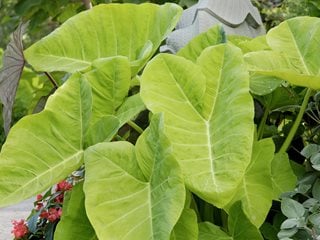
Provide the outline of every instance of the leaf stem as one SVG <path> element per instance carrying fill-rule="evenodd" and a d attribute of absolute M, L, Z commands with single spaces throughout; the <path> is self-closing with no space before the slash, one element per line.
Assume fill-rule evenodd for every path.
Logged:
<path fill-rule="evenodd" d="M 47 72 L 44 72 L 45 74 L 56 89 L 59 87 L 59 86 L 52 76 Z"/>
<path fill-rule="evenodd" d="M 142 134 L 144 131 L 142 128 L 132 121 L 131 120 L 127 122 L 128 125 L 134 129 L 134 130 L 140 134 Z"/>
<path fill-rule="evenodd" d="M 263 134 L 264 130 L 268 115 L 269 115 L 270 108 L 267 106 L 264 112 L 263 116 L 259 125 L 257 134 L 258 136 L 258 140 L 262 138 L 263 136 Z"/>
<path fill-rule="evenodd" d="M 287 137 L 281 147 L 279 151 L 279 153 L 285 153 L 288 149 L 294 137 L 301 122 L 303 116 L 308 104 L 309 99 L 312 93 L 312 89 L 308 88 L 303 100 L 303 101 L 298 114 L 290 131 Z"/>

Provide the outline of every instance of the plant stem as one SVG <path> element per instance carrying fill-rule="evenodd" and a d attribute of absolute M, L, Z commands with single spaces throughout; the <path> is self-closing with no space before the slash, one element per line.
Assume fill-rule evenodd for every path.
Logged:
<path fill-rule="evenodd" d="M 263 136 L 263 134 L 264 130 L 268 115 L 269 115 L 270 108 L 268 107 L 267 106 L 264 112 L 263 116 L 259 125 L 257 134 L 258 136 L 258 140 L 262 138 Z"/>
<path fill-rule="evenodd" d="M 287 137 L 284 142 L 279 151 L 279 153 L 285 153 L 288 149 L 293 139 L 300 124 L 303 116 L 308 104 L 309 99 L 312 93 L 312 89 L 308 88 L 303 100 L 303 101 L 298 114 L 290 131 Z"/>
<path fill-rule="evenodd" d="M 202 217 L 204 221 L 208 221 L 212 223 L 214 223 L 214 208 L 210 203 L 204 202 L 203 207 L 203 215 Z"/>
<path fill-rule="evenodd" d="M 135 123 L 132 121 L 128 121 L 127 124 L 131 127 L 137 132 L 140 134 L 142 134 L 144 130 Z"/>
<path fill-rule="evenodd" d="M 44 72 L 45 74 L 53 85 L 55 89 L 56 88 L 57 89 L 59 87 L 57 83 L 54 79 L 48 72 Z"/>

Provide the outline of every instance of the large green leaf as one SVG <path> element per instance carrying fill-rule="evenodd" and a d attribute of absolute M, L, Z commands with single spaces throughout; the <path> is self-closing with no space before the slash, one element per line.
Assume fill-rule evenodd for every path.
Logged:
<path fill-rule="evenodd" d="M 86 81 L 82 80 L 79 74 L 75 74 L 60 88 L 48 100 L 47 105 L 41 113 L 28 116 L 19 121 L 11 130 L 0 154 L 0 206 L 10 205 L 32 196 L 45 190 L 68 175 L 82 164 L 84 136 L 88 127 L 91 110 L 91 90 L 89 85 Z"/>
<path fill-rule="evenodd" d="M 198 59 L 196 64 L 181 57 L 165 54 L 157 55 L 147 66 L 143 73 L 141 80 L 141 96 L 148 109 L 155 113 L 165 112 L 165 131 L 173 146 L 173 151 L 182 168 L 187 186 L 191 190 L 207 201 L 219 207 L 225 206 L 231 199 L 240 183 L 251 158 L 254 127 L 253 126 L 253 103 L 249 91 L 249 77 L 243 62 L 241 51 L 237 48 L 226 44 L 222 44 L 206 48 Z"/>
<path fill-rule="evenodd" d="M 221 43 L 225 43 L 226 41 L 225 33 L 221 25 L 216 25 L 205 32 L 198 35 L 194 38 L 184 47 L 178 51 L 177 56 L 181 56 L 194 62 L 196 62 L 197 59 L 201 54 L 204 49 L 210 46 L 216 45 Z"/>
<path fill-rule="evenodd" d="M 199 240 L 211 240 L 209 239 L 224 240 L 263 240 L 263 238 L 257 227 L 253 225 L 247 217 L 242 208 L 241 201 L 237 201 L 231 208 L 229 213 L 228 222 L 228 234 L 219 228 L 221 227 L 216 226 L 211 223 L 207 222 L 201 223 L 199 225 Z"/>
<path fill-rule="evenodd" d="M 318 58 L 320 35 L 320 19 L 311 17 L 297 17 L 286 21 L 268 32 L 267 37 L 267 41 L 272 50 L 273 51 L 259 51 L 246 54 L 245 58 L 249 66 L 250 71 L 265 75 L 274 76 L 288 81 L 293 84 L 312 88 L 316 89 L 320 89 L 320 76 L 319 72 L 320 64 L 320 59 Z"/>
<path fill-rule="evenodd" d="M 99 240 L 96 236 L 95 232 L 90 223 L 87 217 L 85 209 L 85 198 L 83 190 L 83 182 L 77 184 L 73 187 L 72 191 L 66 192 L 63 205 L 63 214 L 61 219 L 57 226 L 54 236 L 54 240 L 64 240 L 68 239 L 87 240 Z"/>
<path fill-rule="evenodd" d="M 154 143 L 150 143 L 150 149 L 136 148 L 127 142 L 104 143 L 93 146 L 86 150 L 85 154 L 86 180 L 84 185 L 84 189 L 86 197 L 86 208 L 90 221 L 94 228 L 99 239 L 128 239 L 132 240 L 149 239 L 169 239 L 172 229 L 177 222 L 184 208 L 185 192 L 181 171 L 170 150 L 170 146 L 162 131 L 161 122 L 157 116 L 152 122 L 150 130 L 147 131 L 140 137 L 143 144 L 146 140 L 142 139 L 152 137 Z M 150 162 L 150 172 L 146 173 L 147 177 L 145 177 L 139 167 L 137 159 L 141 162 Z M 147 159 L 138 159 L 142 157 L 151 157 Z M 155 144 L 158 141 L 162 143 L 158 145 Z M 146 151 L 146 154 L 139 152 Z"/>
<path fill-rule="evenodd" d="M 250 220 L 255 226 L 260 227 L 265 220 L 270 208 L 272 204 L 273 195 L 273 191 L 271 177 L 271 163 L 273 159 L 274 155 L 275 148 L 272 139 L 266 139 L 254 142 L 252 155 L 251 162 L 247 168 L 246 172 L 241 183 L 238 187 L 238 191 L 231 202 L 230 206 L 234 203 L 238 201 L 242 201 L 242 205 L 245 213 Z"/>
<path fill-rule="evenodd" d="M 33 45 L 25 51 L 25 56 L 28 62 L 38 71 L 62 71 L 73 72 L 83 70 L 89 67 L 93 61 L 99 58 L 105 58 L 119 55 L 128 57 L 131 63 L 132 69 L 132 75 L 134 75 L 139 71 L 160 45 L 161 41 L 169 34 L 176 24 L 182 11 L 182 9 L 177 5 L 169 3 L 161 6 L 147 3 L 139 5 L 131 4 L 103 4 L 96 6 L 88 11 L 82 12 L 66 21 L 62 26 L 49 35 Z"/>
<path fill-rule="evenodd" d="M 101 119 L 103 117 L 107 115 L 114 115 L 117 109 L 122 103 L 127 96 L 130 86 L 130 65 L 126 57 L 117 56 L 119 57 L 108 58 L 106 59 L 99 59 L 93 62 L 92 66 L 94 66 L 92 70 L 84 74 L 85 79 L 89 82 L 92 89 L 93 104 L 92 109 L 92 117 L 91 122 L 94 123 Z"/>
<path fill-rule="evenodd" d="M 294 189 L 297 182 L 297 178 L 294 173 L 291 167 L 287 153 L 282 153 L 284 154 L 276 153 L 272 162 L 272 166 L 271 170 L 272 176 L 273 196 L 274 200 L 279 200 L 280 194 L 284 193 L 285 192 L 291 191 Z"/>

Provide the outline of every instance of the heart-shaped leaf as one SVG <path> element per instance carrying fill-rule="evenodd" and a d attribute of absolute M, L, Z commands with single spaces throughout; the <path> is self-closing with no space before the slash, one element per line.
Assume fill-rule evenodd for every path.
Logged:
<path fill-rule="evenodd" d="M 104 143 L 98 144 L 87 149 L 85 153 L 86 178 L 84 188 L 86 199 L 86 211 L 99 239 L 169 239 L 172 229 L 177 222 L 184 208 L 185 190 L 181 171 L 170 150 L 170 145 L 168 141 L 162 133 L 163 126 L 158 116 L 153 119 L 150 128 L 139 138 L 142 145 L 150 148 L 135 147 L 127 142 L 120 142 Z M 137 162 L 148 164 L 150 172 L 142 172 Z M 151 139 L 153 140 L 146 145 L 146 139 Z M 158 142 L 162 144 L 155 144 Z"/>
<path fill-rule="evenodd" d="M 75 74 L 49 98 L 46 107 L 41 113 L 28 116 L 20 120 L 11 130 L 0 154 L 0 206 L 10 205 L 28 198 L 45 190 L 66 177 L 73 171 L 82 165 L 84 137 L 89 124 L 89 120 L 91 112 L 91 90 L 89 85 L 86 81 L 82 80 L 79 74 Z"/>
<path fill-rule="evenodd" d="M 213 47 L 206 48 L 198 59 L 196 64 L 181 57 L 165 54 L 158 55 L 146 66 L 141 79 L 141 96 L 148 109 L 155 113 L 164 112 L 165 124 L 165 132 L 173 146 L 173 151 L 182 168 L 188 188 L 207 201 L 219 207 L 225 206 L 232 198 L 241 182 L 251 158 L 254 128 L 253 123 L 253 102 L 249 92 L 249 76 L 244 65 L 240 49 L 226 44 L 221 44 Z"/>
<path fill-rule="evenodd" d="M 99 58 L 104 58 L 121 55 L 127 57 L 131 63 L 133 77 L 138 72 L 157 49 L 162 41 L 171 31 L 175 26 L 183 9 L 177 5 L 169 3 L 160 6 L 158 5 L 146 3 L 141 5 L 129 4 L 100 4 L 87 11 L 82 12 L 69 19 L 59 28 L 49 35 L 33 45 L 25 51 L 26 60 L 38 71 L 60 71 L 73 72 L 88 69 L 93 61 Z"/>
<path fill-rule="evenodd" d="M 261 51 L 249 53 L 245 55 L 246 62 L 248 63 L 250 71 L 255 72 L 259 74 L 277 77 L 288 81 L 293 84 L 312 88 L 316 89 L 320 89 L 320 76 L 319 71 L 320 65 L 320 61 L 318 57 L 320 36 L 320 19 L 313 17 L 297 17 L 286 21 L 271 30 L 267 34 L 267 41 L 272 50 L 273 51 Z"/>

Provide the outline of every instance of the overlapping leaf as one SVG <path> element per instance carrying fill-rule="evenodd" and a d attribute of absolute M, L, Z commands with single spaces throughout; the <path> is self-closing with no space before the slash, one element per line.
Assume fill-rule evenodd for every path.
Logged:
<path fill-rule="evenodd" d="M 173 151 L 182 168 L 187 186 L 194 192 L 203 198 L 219 207 L 225 206 L 231 199 L 240 183 L 251 158 L 253 135 L 253 105 L 249 90 L 249 77 L 243 62 L 241 51 L 233 46 L 223 44 L 205 49 L 195 64 L 181 57 L 163 54 L 156 57 L 148 64 L 142 76 L 141 83 L 141 96 L 148 109 L 155 113 L 160 112 L 165 112 L 165 131 L 173 146 Z"/>
<path fill-rule="evenodd" d="M 8 134 L 10 127 L 12 115 L 12 110 L 14 103 L 15 98 L 18 85 L 24 66 L 25 62 L 23 54 L 23 49 L 22 38 L 25 32 L 28 25 L 27 23 L 21 23 L 13 34 L 12 39 L 8 45 L 4 53 L 3 62 L 3 67 L 0 72 L 0 99 L 3 105 L 3 110 L 4 128 L 6 135 Z"/>
<path fill-rule="evenodd" d="M 265 220 L 272 204 L 273 195 L 273 191 L 271 177 L 271 163 L 273 159 L 275 150 L 274 145 L 272 139 L 265 139 L 258 142 L 254 142 L 252 156 L 251 161 L 247 169 L 242 181 L 238 188 L 238 191 L 230 203 L 230 205 L 238 201 L 242 201 L 243 208 L 248 218 L 255 226 L 260 227 Z"/>
<path fill-rule="evenodd" d="M 167 140 L 162 134 L 162 128 L 158 116 L 151 122 L 151 128 L 141 136 L 140 144 L 146 145 L 146 139 L 153 138 L 148 148 L 134 148 L 134 146 L 127 142 L 106 143 L 98 144 L 86 150 L 85 154 L 86 180 L 84 185 L 84 189 L 86 197 L 86 208 L 88 216 L 94 228 L 99 239 L 126 239 L 130 240 L 151 239 L 169 239 L 172 230 L 181 215 L 184 206 L 185 192 L 181 171 L 178 164 L 172 156 Z M 137 159 L 149 166 L 150 172 L 141 171 Z M 158 142 L 162 144 L 155 144 Z"/>
<path fill-rule="evenodd" d="M 122 103 L 126 97 L 127 97 L 130 85 L 130 65 L 127 58 L 119 56 L 111 58 L 103 59 L 99 59 L 93 62 L 92 66 L 94 66 L 92 70 L 84 74 L 85 79 L 89 82 L 92 89 L 93 104 L 92 109 L 92 117 L 91 122 L 94 123 L 99 120 L 103 117 L 107 115 L 114 115 L 117 109 Z"/>
<path fill-rule="evenodd" d="M 269 31 L 267 35 L 267 41 L 272 50 L 273 51 L 259 51 L 246 54 L 245 59 L 249 66 L 250 71 L 255 72 L 259 74 L 277 77 L 288 81 L 293 84 L 308 87 L 315 89 L 320 89 L 320 76 L 319 71 L 320 65 L 320 61 L 318 57 L 320 36 L 320 19 L 312 17 L 297 17 L 286 21 Z"/>
<path fill-rule="evenodd" d="M 123 103 L 119 108 L 116 113 L 116 115 L 120 122 L 120 126 L 127 122 L 137 115 L 139 113 L 144 110 L 145 110 L 145 106 L 142 100 L 141 99 L 139 92 L 138 94 L 131 96 L 125 99 Z"/>
<path fill-rule="evenodd" d="M 180 217 L 172 232 L 170 240 L 198 240 L 198 231 L 197 216 L 193 209 L 187 208 L 185 208 Z"/>
<path fill-rule="evenodd" d="M 83 182 L 76 184 L 73 188 L 71 192 L 67 192 L 64 199 L 63 208 L 63 214 L 61 219 L 59 222 L 55 231 L 54 238 L 56 240 L 76 239 L 79 240 L 99 240 L 96 236 L 95 232 L 90 223 L 87 217 L 85 207 L 85 199 L 83 189 Z"/>
<path fill-rule="evenodd" d="M 73 72 L 83 70 L 89 67 L 93 61 L 99 58 L 105 58 L 119 55 L 128 57 L 132 68 L 132 77 L 136 74 L 157 49 L 161 42 L 170 32 L 175 26 L 183 9 L 177 5 L 169 3 L 161 6 L 147 3 L 139 5 L 129 4 L 103 4 L 96 6 L 88 11 L 82 12 L 67 20 L 62 26 L 46 37 L 33 45 L 25 51 L 25 55 L 28 62 L 38 71 L 62 71 Z"/>
<path fill-rule="evenodd" d="M 0 154 L 0 206 L 13 204 L 45 190 L 64 178 L 79 167 L 82 163 L 84 137 L 89 124 L 89 120 L 91 112 L 91 89 L 87 82 L 81 79 L 79 74 L 75 74 L 60 88 L 49 99 L 45 108 L 41 113 L 28 116 L 19 121 L 12 129 L 4 145 Z"/>
<path fill-rule="evenodd" d="M 228 233 L 225 232 L 218 227 L 209 222 L 201 223 L 199 225 L 199 240 L 208 240 L 212 239 L 221 240 L 246 240 L 250 239 L 259 240 L 264 240 L 260 233 L 258 228 L 252 224 L 243 211 L 242 206 L 240 202 L 236 202 L 231 208 L 229 213 L 228 222 Z"/>
<path fill-rule="evenodd" d="M 204 49 L 208 47 L 226 42 L 226 38 L 225 33 L 221 25 L 216 25 L 205 32 L 198 35 L 194 38 L 184 47 L 178 51 L 177 55 L 185 58 L 194 62 L 196 62 L 197 59 L 201 54 Z"/>
<path fill-rule="evenodd" d="M 287 153 L 282 153 L 284 154 L 276 153 L 272 162 L 272 166 L 271 171 L 272 175 L 273 197 L 274 200 L 279 200 L 281 193 L 287 192 L 293 190 L 296 184 L 297 180 L 297 178 L 294 173 L 290 165 L 289 159 Z"/>

